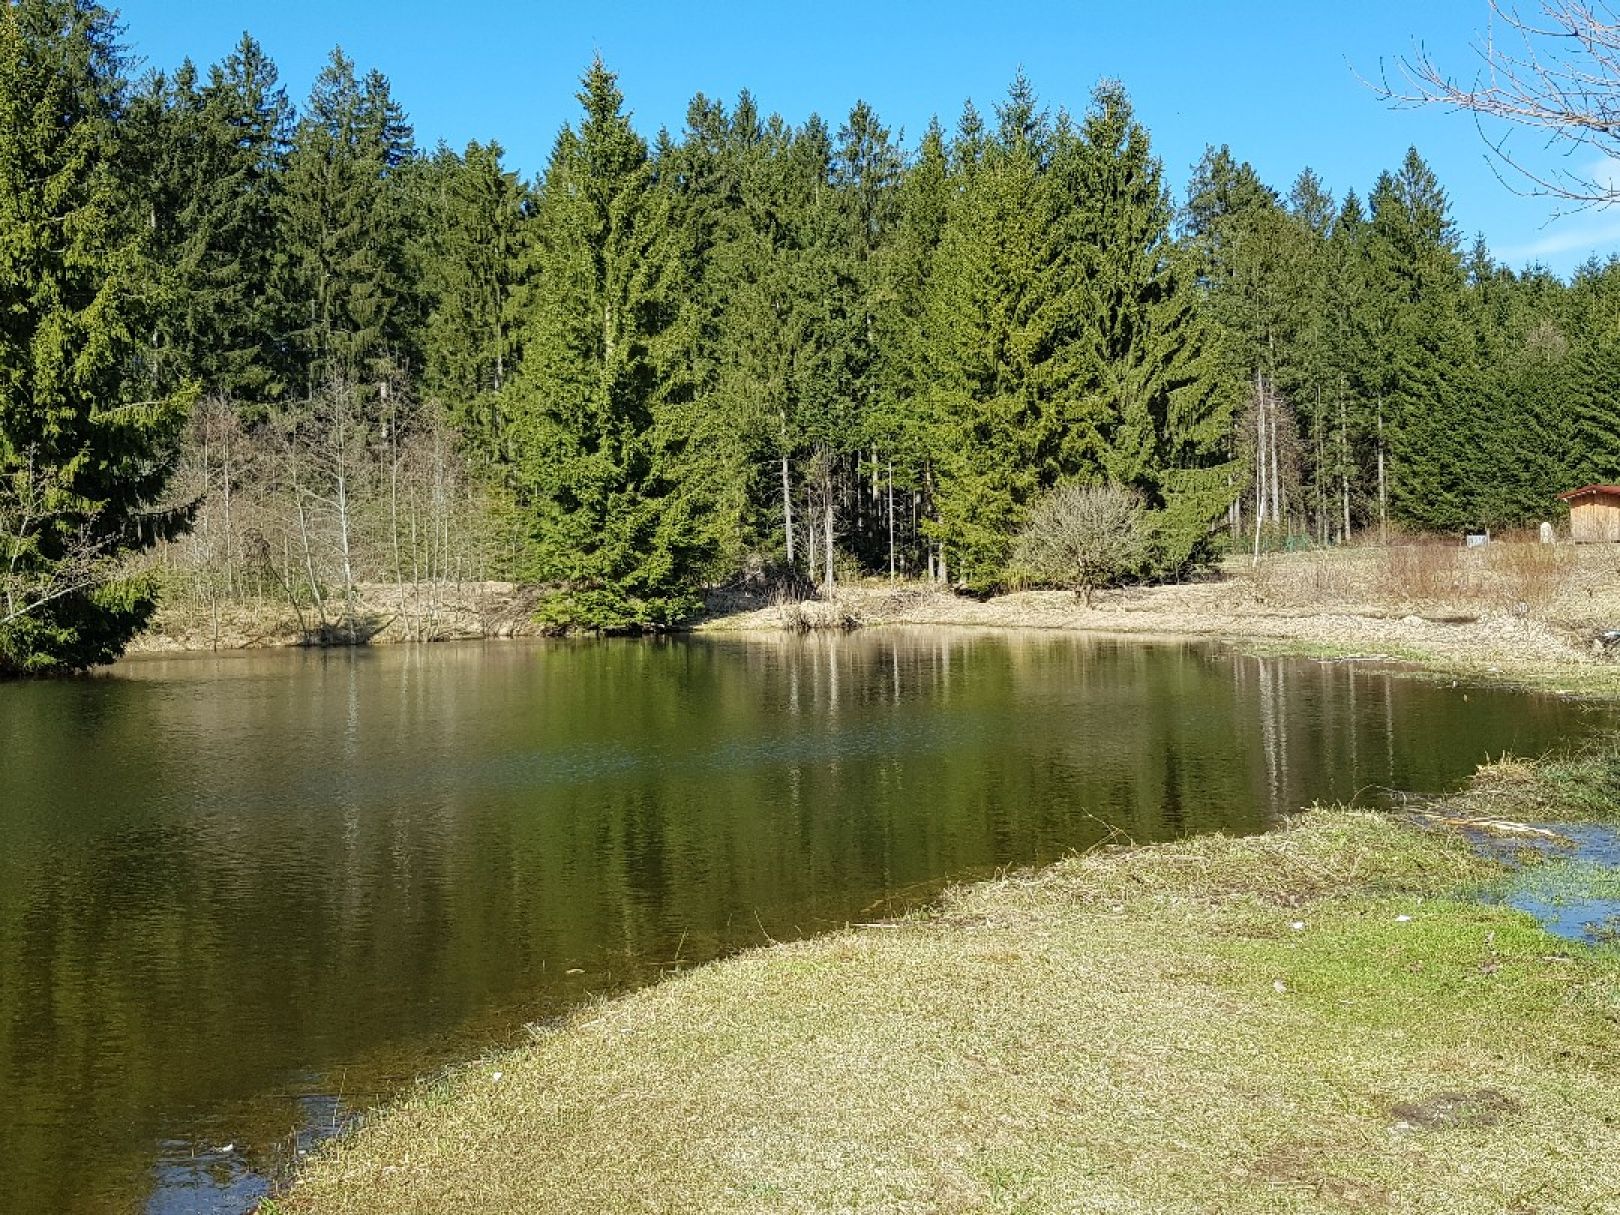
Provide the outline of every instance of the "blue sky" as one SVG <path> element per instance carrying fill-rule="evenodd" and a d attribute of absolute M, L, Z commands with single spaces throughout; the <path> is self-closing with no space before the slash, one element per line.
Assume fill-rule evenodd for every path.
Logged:
<path fill-rule="evenodd" d="M 1471 117 L 1436 110 L 1392 111 L 1363 82 L 1421 43 L 1448 67 L 1469 75 L 1477 61 L 1470 48 L 1487 26 L 1487 0 L 1369 0 L 1363 3 L 1003 2 L 741 4 L 447 0 L 288 0 L 243 4 L 219 0 L 129 0 L 120 6 L 131 46 L 152 67 L 171 67 L 187 55 L 203 65 L 226 55 L 244 30 L 252 32 L 277 62 L 293 99 L 300 101 L 333 45 L 388 75 L 423 144 L 497 138 L 526 176 L 540 170 L 559 127 L 574 117 L 577 77 L 597 52 L 616 73 L 642 131 L 679 127 L 693 92 L 729 98 L 748 86 L 764 108 L 797 121 L 817 111 L 834 123 L 861 97 L 912 141 L 934 113 L 951 126 L 966 97 L 988 112 L 1021 65 L 1047 104 L 1081 110 L 1096 79 L 1110 75 L 1126 82 L 1179 198 L 1191 167 L 1207 143 L 1225 143 L 1282 189 L 1308 164 L 1339 194 L 1351 186 L 1364 194 L 1380 169 L 1393 167 L 1414 143 L 1441 175 L 1463 233 L 1483 232 L 1499 257 L 1517 266 L 1534 260 L 1565 274 L 1589 255 L 1620 250 L 1620 210 L 1565 214 L 1551 200 L 1517 196 L 1494 175 Z M 1533 157 L 1540 144 L 1521 135 L 1519 151 Z"/>

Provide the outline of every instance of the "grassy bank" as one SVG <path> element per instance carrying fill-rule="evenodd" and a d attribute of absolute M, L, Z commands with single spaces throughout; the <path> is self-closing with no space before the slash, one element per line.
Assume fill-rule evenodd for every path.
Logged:
<path fill-rule="evenodd" d="M 1373 813 L 1318 809 L 1265 836 L 1099 851 L 1036 873 L 957 890 L 927 914 L 746 954 L 581 1013 L 519 1048 L 426 1086 L 322 1153 L 275 1209 L 284 1212 L 1316 1212 L 1588 1212 L 1620 1209 L 1620 1169 L 1611 1152 L 1620 1117 L 1613 1051 L 1620 1014 L 1620 963 L 1614 950 L 1560 942 L 1523 916 L 1472 897 L 1503 874 L 1453 836 Z M 1495 767 L 1445 808 L 1450 815 L 1605 806 L 1615 760 L 1599 755 L 1553 770 Z"/>
<path fill-rule="evenodd" d="M 347 618 L 343 597 L 335 594 L 323 604 L 292 603 L 283 598 L 201 596 L 172 581 L 164 587 L 155 617 L 129 647 L 129 653 L 164 653 L 311 646 L 327 644 L 378 644 L 534 637 L 545 631 L 534 620 L 536 595 L 511 583 L 427 581 L 414 584 L 361 583 L 356 586 L 352 620 Z"/>

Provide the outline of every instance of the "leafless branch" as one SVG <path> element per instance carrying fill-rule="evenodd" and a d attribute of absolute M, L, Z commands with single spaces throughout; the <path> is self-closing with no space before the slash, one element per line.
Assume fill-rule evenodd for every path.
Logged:
<path fill-rule="evenodd" d="M 1398 62 L 1394 81 L 1386 71 L 1372 87 L 1384 100 L 1408 107 L 1438 105 L 1473 114 L 1491 157 L 1534 194 L 1564 199 L 1581 207 L 1605 206 L 1620 200 L 1620 163 L 1614 176 L 1602 173 L 1602 161 L 1573 168 L 1538 168 L 1509 142 L 1516 131 L 1531 130 L 1545 135 L 1543 149 L 1566 159 L 1585 151 L 1620 162 L 1620 14 L 1610 5 L 1579 0 L 1542 0 L 1536 18 L 1526 18 L 1500 0 L 1489 0 L 1490 18 L 1485 34 L 1471 47 L 1479 67 L 1467 83 L 1449 72 L 1422 46 Z M 1506 124 L 1499 135 L 1488 133 L 1485 122 Z"/>
<path fill-rule="evenodd" d="M 73 498 L 64 500 L 59 488 L 52 485 L 50 471 L 39 464 L 32 452 L 0 476 L 0 549 L 5 555 L 5 566 L 0 571 L 0 629 L 57 601 L 103 584 L 116 574 L 116 564 L 111 556 L 114 538 L 98 534 L 96 507 Z M 37 559 L 47 535 L 54 551 L 49 562 Z"/>

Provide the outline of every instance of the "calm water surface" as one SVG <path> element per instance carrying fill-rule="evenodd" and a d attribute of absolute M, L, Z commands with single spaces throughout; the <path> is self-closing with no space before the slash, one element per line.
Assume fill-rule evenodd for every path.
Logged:
<path fill-rule="evenodd" d="M 886 913 L 954 879 L 1055 858 L 1118 829 L 1140 841 L 1220 828 L 1251 832 L 1312 799 L 1375 797 L 1381 788 L 1438 791 L 1459 782 L 1487 753 L 1541 751 L 1609 719 L 1556 698 L 1446 687 L 1345 664 L 1249 658 L 1198 645 L 1036 635 L 876 632 L 840 638 L 509 644 L 134 660 L 95 680 L 0 687 L 0 1213 L 243 1211 L 290 1154 L 423 1071 L 518 1037 L 524 1024 L 732 949 Z"/>

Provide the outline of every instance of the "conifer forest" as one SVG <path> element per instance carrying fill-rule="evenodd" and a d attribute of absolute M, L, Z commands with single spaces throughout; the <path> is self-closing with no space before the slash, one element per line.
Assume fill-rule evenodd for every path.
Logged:
<path fill-rule="evenodd" d="M 498 141 L 423 148 L 385 74 L 334 51 L 306 100 L 294 101 L 251 36 L 219 64 L 132 71 L 113 14 L 87 0 L 20 0 L 0 6 L 0 670 L 80 669 L 114 657 L 165 593 L 278 600 L 340 638 L 360 584 L 502 579 L 535 588 L 540 616 L 555 627 L 615 632 L 669 627 L 694 613 L 706 588 L 739 584 L 822 592 L 848 577 L 932 579 L 978 594 L 1016 583 L 1019 533 L 1056 486 L 1112 486 L 1132 497 L 1144 528 L 1133 577 L 1176 578 L 1223 550 L 1337 545 L 1359 535 L 1519 527 L 1555 516 L 1557 491 L 1620 478 L 1620 261 L 1590 262 L 1568 279 L 1502 264 L 1453 224 L 1445 188 L 1415 148 L 1371 182 L 1263 181 L 1238 149 L 1212 145 L 1197 166 L 1164 166 L 1120 81 L 1098 82 L 1082 113 L 1051 108 L 1021 75 L 997 102 L 903 134 L 862 102 L 831 117 L 772 114 L 767 97 L 693 98 L 681 130 L 641 131 L 609 65 L 585 66 L 577 111 L 534 181 L 507 167 Z"/>

